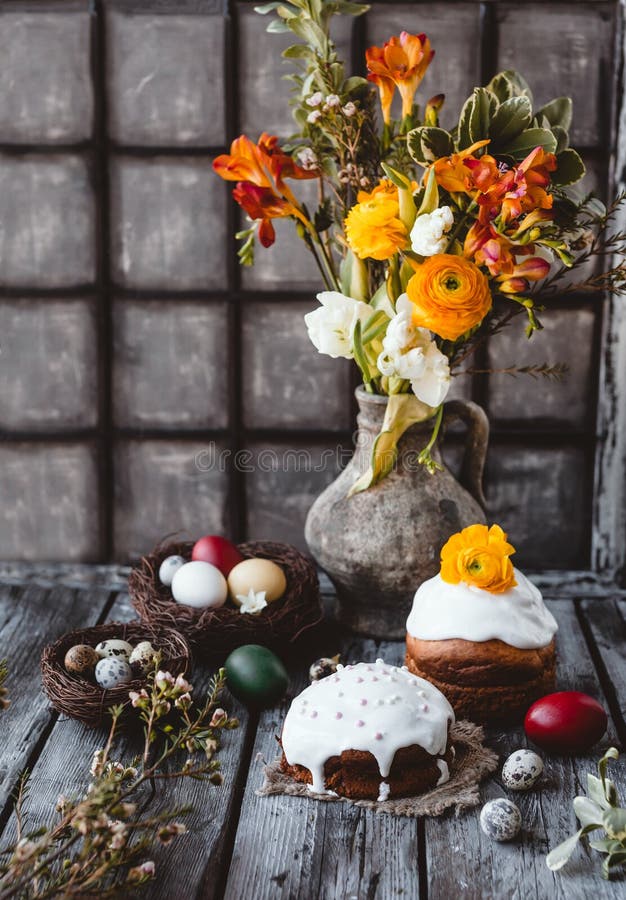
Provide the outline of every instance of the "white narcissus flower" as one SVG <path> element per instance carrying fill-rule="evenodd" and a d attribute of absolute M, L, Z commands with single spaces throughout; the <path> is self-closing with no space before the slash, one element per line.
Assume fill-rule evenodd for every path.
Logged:
<path fill-rule="evenodd" d="M 322 306 L 304 316 L 310 339 L 319 352 L 335 358 L 353 358 L 353 333 L 358 320 L 363 324 L 369 319 L 373 311 L 369 305 L 335 291 L 326 291 L 316 295 Z"/>
<path fill-rule="evenodd" d="M 383 342 L 383 350 L 378 359 L 378 367 L 382 374 L 409 380 L 415 396 L 424 403 L 432 407 L 438 407 L 444 400 L 450 386 L 450 372 L 448 359 L 438 348 L 427 329 L 412 325 L 412 304 L 405 293 L 398 298 L 396 305 L 396 314 L 390 321 Z"/>
<path fill-rule="evenodd" d="M 423 214 L 416 219 L 410 234 L 412 250 L 419 255 L 428 257 L 436 254 L 445 252 L 448 242 L 447 234 L 455 221 L 450 207 L 444 206 L 429 213 Z"/>

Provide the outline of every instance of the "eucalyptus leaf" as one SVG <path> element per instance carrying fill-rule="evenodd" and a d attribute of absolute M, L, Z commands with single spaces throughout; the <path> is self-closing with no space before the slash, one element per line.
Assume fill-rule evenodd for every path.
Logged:
<path fill-rule="evenodd" d="M 568 148 L 557 154 L 557 169 L 552 175 L 552 179 L 555 184 L 562 185 L 568 185 L 573 184 L 579 181 L 584 177 L 586 170 L 584 163 L 577 151 L 572 148 Z"/>
<path fill-rule="evenodd" d="M 533 150 L 540 145 L 547 152 L 555 153 L 556 147 L 556 139 L 550 130 L 539 128 L 532 128 L 526 130 L 512 141 L 499 148 L 500 152 L 512 156 L 515 160 L 522 161 Z"/>
<path fill-rule="evenodd" d="M 572 119 L 572 100 L 568 97 L 560 97 L 551 101 L 536 111 L 536 115 L 545 117 L 551 126 L 557 126 L 564 129 L 565 131 L 569 131 Z"/>
<path fill-rule="evenodd" d="M 559 871 L 567 862 L 576 848 L 579 841 L 583 834 L 583 828 L 568 838 L 549 853 L 546 858 L 546 863 L 549 869 L 553 871 Z"/>
<path fill-rule="evenodd" d="M 432 162 L 441 157 L 447 156 L 452 153 L 454 148 L 451 136 L 448 132 L 441 128 L 432 126 L 424 126 L 420 128 L 420 137 L 422 153 L 423 158 L 428 162 Z"/>
<path fill-rule="evenodd" d="M 618 808 L 611 808 L 604 811 L 602 822 L 605 829 L 610 837 L 621 841 L 622 837 L 626 839 L 626 809 Z"/>
<path fill-rule="evenodd" d="M 596 803 L 588 797 L 582 796 L 577 796 L 573 802 L 574 811 L 582 826 L 594 824 L 598 827 L 602 827 L 602 823 L 603 809 Z"/>
<path fill-rule="evenodd" d="M 266 30 L 268 33 L 281 34 L 286 33 L 290 31 L 289 27 L 286 22 L 280 19 L 272 19 L 267 26 Z"/>
<path fill-rule="evenodd" d="M 282 56 L 287 59 L 302 59 L 307 58 L 312 59 L 314 58 L 314 54 L 309 47 L 303 44 L 294 44 L 282 51 Z"/>
<path fill-rule="evenodd" d="M 494 116 L 489 128 L 489 135 L 498 146 L 505 144 L 517 137 L 529 126 L 532 116 L 532 108 L 529 98 L 523 95 L 512 97 L 501 103 Z"/>
<path fill-rule="evenodd" d="M 486 88 L 475 88 L 472 94 L 465 102 L 459 119 L 458 144 L 459 149 L 465 149 L 478 141 L 489 137 L 489 132 L 491 116 L 495 114 L 498 104 L 498 100 L 495 94 Z"/>
<path fill-rule="evenodd" d="M 502 103 L 516 95 L 514 84 L 512 80 L 508 78 L 506 72 L 501 72 L 494 76 L 487 85 L 487 88 L 492 91 L 499 101 Z"/>
<path fill-rule="evenodd" d="M 551 128 L 552 132 L 555 137 L 557 142 L 556 153 L 558 154 L 569 147 L 569 135 L 567 131 L 559 126 L 552 126 Z"/>
<path fill-rule="evenodd" d="M 427 165 L 428 161 L 424 155 L 424 152 L 422 148 L 421 133 L 426 126 L 420 126 L 409 131 L 406 137 L 406 145 L 411 158 L 420 165 Z"/>
<path fill-rule="evenodd" d="M 510 85 L 512 91 L 511 96 L 525 95 L 530 100 L 532 105 L 533 97 L 530 87 L 522 75 L 518 72 L 514 70 L 503 70 L 496 78 L 500 76 L 505 78 Z"/>

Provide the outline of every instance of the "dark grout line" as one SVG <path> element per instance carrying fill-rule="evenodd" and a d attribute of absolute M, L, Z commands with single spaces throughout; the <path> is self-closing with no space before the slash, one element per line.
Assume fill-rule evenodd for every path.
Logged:
<path fill-rule="evenodd" d="M 417 826 L 417 848 L 418 870 L 418 878 L 419 900 L 428 900 L 429 883 L 428 878 L 428 870 L 426 846 L 426 820 L 423 815 L 418 819 Z"/>
<path fill-rule="evenodd" d="M 581 601 L 578 597 L 574 602 L 574 610 L 597 674 L 601 689 L 606 699 L 610 715 L 613 721 L 617 735 L 622 746 L 626 748 L 626 722 L 623 717 L 619 699 L 614 685 L 604 663 L 601 652 L 595 640 L 589 623 L 581 606 Z M 600 603 L 608 603 L 613 601 L 607 599 L 594 601 Z"/>

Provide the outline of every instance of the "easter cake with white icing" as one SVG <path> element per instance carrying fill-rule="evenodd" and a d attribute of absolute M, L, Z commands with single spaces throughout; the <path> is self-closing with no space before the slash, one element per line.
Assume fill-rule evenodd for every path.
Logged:
<path fill-rule="evenodd" d="M 314 793 L 332 793 L 352 799 L 385 800 L 422 793 L 448 780 L 454 757 L 454 748 L 449 739 L 450 728 L 455 719 L 452 707 L 439 690 L 427 681 L 412 674 L 406 667 L 398 668 L 379 659 L 374 663 L 361 662 L 354 665 L 338 666 L 335 673 L 314 682 L 293 700 L 284 723 L 281 739 L 282 752 L 281 769 L 296 780 L 308 784 Z"/>
<path fill-rule="evenodd" d="M 554 636 L 559 626 L 545 605 L 540 592 L 511 562 L 509 557 L 515 552 L 500 526 L 474 525 L 451 537 L 443 549 L 441 572 L 421 585 L 415 595 L 411 612 L 407 620 L 406 663 L 411 672 L 431 681 L 445 694 L 458 716 L 476 721 L 515 720 L 521 718 L 534 700 L 554 690 L 556 661 Z"/>

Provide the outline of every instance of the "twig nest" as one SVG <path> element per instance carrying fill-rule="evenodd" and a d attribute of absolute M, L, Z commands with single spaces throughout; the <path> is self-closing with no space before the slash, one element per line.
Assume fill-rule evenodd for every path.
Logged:
<path fill-rule="evenodd" d="M 196 608 L 176 601 L 169 587 L 161 583 L 159 572 L 161 565 L 168 557 L 181 556 L 185 562 L 175 575 L 172 587 L 188 565 L 205 560 L 191 560 L 194 542 L 173 542 L 160 544 L 132 570 L 129 579 L 130 598 L 142 621 L 155 630 L 165 627 L 178 629 L 206 657 L 216 661 L 225 659 L 230 652 L 240 646 L 254 643 L 280 650 L 298 638 L 303 632 L 320 622 L 323 616 L 316 567 L 312 560 L 290 545 L 274 542 L 259 541 L 238 545 L 235 552 L 244 558 L 228 571 L 229 585 L 236 570 L 252 562 L 272 565 L 263 567 L 266 574 L 271 571 L 276 583 L 272 585 L 253 583 L 236 584 L 239 606 L 231 599 L 219 607 Z M 222 552 L 222 546 L 207 538 L 202 546 L 208 556 L 216 548 Z M 226 568 L 235 558 L 231 552 L 228 560 L 214 555 L 214 559 Z"/>
<path fill-rule="evenodd" d="M 522 822 L 520 810 L 513 802 L 505 798 L 497 798 L 486 803 L 483 807 L 480 814 L 480 822 L 481 828 L 486 835 L 494 840 L 501 842 L 511 841 L 520 832 Z"/>
<path fill-rule="evenodd" d="M 157 630 L 136 621 L 129 623 L 115 622 L 69 632 L 44 648 L 41 659 L 42 683 L 44 691 L 57 711 L 93 727 L 106 723 L 108 711 L 112 706 L 129 704 L 129 690 L 141 690 L 145 685 L 145 669 L 134 670 L 128 658 L 146 644 L 152 648 L 151 661 L 157 651 L 161 656 L 161 667 L 174 675 L 185 674 L 191 664 L 189 646 L 184 637 L 174 629 L 164 628 Z M 100 656 L 95 647 L 125 644 L 124 653 Z M 126 655 L 128 646 L 131 652 Z"/>

